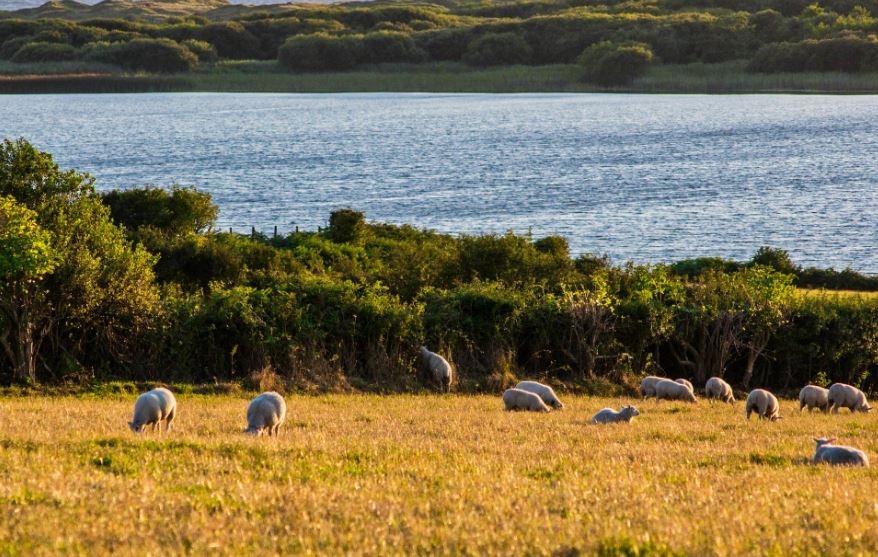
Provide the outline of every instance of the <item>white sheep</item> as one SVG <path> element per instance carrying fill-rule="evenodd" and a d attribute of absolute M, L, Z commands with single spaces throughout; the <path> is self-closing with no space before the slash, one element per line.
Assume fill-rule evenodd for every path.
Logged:
<path fill-rule="evenodd" d="M 800 412 L 807 406 L 810 413 L 816 407 L 824 412 L 828 412 L 829 408 L 829 390 L 815 385 L 807 385 L 801 389 L 799 394 Z"/>
<path fill-rule="evenodd" d="M 159 429 L 161 421 L 165 421 L 165 431 L 170 431 L 176 415 L 176 401 L 174 396 L 167 388 L 157 388 L 141 395 L 136 399 L 132 421 L 128 422 L 129 428 L 136 433 L 140 433 L 146 425 L 152 425 L 153 431 Z"/>
<path fill-rule="evenodd" d="M 284 421 L 286 414 L 286 404 L 283 398 L 277 393 L 273 391 L 269 391 L 261 394 L 254 398 L 248 406 L 246 415 L 248 426 L 244 431 L 255 436 L 259 436 L 266 431 L 269 436 L 278 434 L 280 427 Z"/>
<path fill-rule="evenodd" d="M 640 415 L 639 411 L 634 406 L 622 406 L 618 412 L 610 408 L 605 408 L 596 413 L 591 419 L 592 423 L 596 424 L 617 423 L 621 422 L 630 423 L 634 417 Z"/>
<path fill-rule="evenodd" d="M 640 393 L 643 398 L 645 398 L 656 395 L 655 386 L 657 382 L 665 379 L 665 378 L 654 376 L 647 376 L 640 382 Z"/>
<path fill-rule="evenodd" d="M 685 386 L 691 391 L 694 393 L 694 388 L 691 382 L 683 378 L 679 378 L 674 381 Z"/>
<path fill-rule="evenodd" d="M 853 412 L 868 412 L 872 409 L 867 402 L 865 394 L 859 389 L 850 385 L 839 383 L 835 383 L 830 386 L 828 396 L 828 402 L 832 409 L 834 414 L 838 414 L 839 408 L 844 407 L 848 408 Z"/>
<path fill-rule="evenodd" d="M 766 390 L 762 389 L 755 389 L 749 393 L 746 400 L 745 411 L 748 422 L 752 412 L 756 412 L 759 419 L 768 419 L 773 422 L 782 418 L 779 413 L 779 404 L 777 399 L 773 394 Z"/>
<path fill-rule="evenodd" d="M 655 395 L 657 400 L 667 399 L 684 401 L 692 403 L 696 403 L 696 398 L 693 391 L 688 388 L 687 386 L 668 379 L 661 379 L 655 383 Z"/>
<path fill-rule="evenodd" d="M 534 393 L 540 397 L 546 404 L 556 409 L 562 409 L 564 406 L 558 398 L 551 387 L 535 381 L 520 381 L 514 388 Z"/>
<path fill-rule="evenodd" d="M 709 378 L 705 385 L 704 392 L 707 399 L 717 399 L 729 403 L 734 403 L 735 401 L 733 391 L 730 385 L 722 379 L 716 376 Z"/>
<path fill-rule="evenodd" d="M 503 393 L 502 398 L 507 411 L 517 410 L 521 410 L 541 412 L 549 412 L 550 409 L 537 394 L 517 388 L 510 388 Z"/>
<path fill-rule="evenodd" d="M 450 392 L 453 375 L 452 367 L 448 361 L 439 354 L 429 351 L 426 346 L 420 346 L 420 353 L 432 377 L 445 392 Z"/>
<path fill-rule="evenodd" d="M 833 465 L 846 465 L 870 467 L 868 456 L 861 450 L 852 447 L 833 444 L 837 439 L 814 438 L 816 444 L 815 453 L 812 462 L 814 464 L 825 463 Z"/>

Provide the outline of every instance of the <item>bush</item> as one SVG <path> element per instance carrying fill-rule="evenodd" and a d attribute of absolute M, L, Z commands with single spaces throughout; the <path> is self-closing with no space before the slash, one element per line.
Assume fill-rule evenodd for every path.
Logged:
<path fill-rule="evenodd" d="M 526 64 L 530 62 L 533 53 L 531 48 L 522 36 L 517 33 L 509 32 L 507 33 L 490 33 L 473 40 L 469 45 L 463 58 L 466 63 L 475 66 L 483 66 L 518 64 Z"/>
<path fill-rule="evenodd" d="M 796 43 L 785 42 L 766 45 L 758 50 L 749 64 L 748 69 L 753 72 L 770 73 L 780 72 L 829 71 L 857 72 L 878 71 L 878 40 L 871 38 L 842 37 L 820 40 L 808 40 Z"/>
<path fill-rule="evenodd" d="M 341 243 L 361 244 L 365 237 L 367 232 L 364 213 L 355 211 L 351 209 L 347 208 L 334 211 L 331 213 L 329 221 L 330 225 L 329 230 L 329 236 L 334 242 Z"/>
<path fill-rule="evenodd" d="M 23 46 L 12 56 L 11 61 L 17 63 L 30 63 L 47 62 L 68 61 L 77 58 L 77 49 L 68 44 L 43 42 L 33 42 Z"/>
<path fill-rule="evenodd" d="M 35 38 L 31 36 L 21 36 L 8 39 L 0 45 L 0 59 L 9 60 L 23 47 L 35 40 Z"/>
<path fill-rule="evenodd" d="M 191 70 L 198 64 L 198 58 L 189 50 L 176 42 L 169 39 L 136 39 L 126 43 L 92 43 L 86 55 L 88 59 L 105 63 L 114 64 L 129 70 L 162 73 L 186 72 Z"/>
<path fill-rule="evenodd" d="M 216 50 L 213 45 L 205 41 L 190 39 L 182 42 L 181 44 L 198 57 L 199 62 L 212 63 L 217 61 L 218 55 Z"/>
<path fill-rule="evenodd" d="M 644 43 L 614 43 L 607 40 L 593 45 L 584 50 L 577 62 L 583 69 L 583 79 L 588 82 L 609 86 L 630 84 L 634 79 L 643 75 L 653 59 L 652 49 Z"/>
<path fill-rule="evenodd" d="M 258 39 L 237 22 L 226 21 L 207 25 L 198 30 L 197 38 L 212 44 L 220 57 L 228 59 L 250 59 L 258 57 L 260 44 Z"/>
<path fill-rule="evenodd" d="M 158 188 L 142 188 L 126 190 L 112 190 L 101 195 L 103 203 L 109 207 L 113 220 L 130 230 L 136 230 L 147 225 L 169 236 L 178 236 L 209 231 L 215 222 L 218 214 L 218 207 L 212 203 L 210 194 L 190 188 L 175 186 L 169 191 Z"/>
<path fill-rule="evenodd" d="M 362 39 L 363 44 L 362 51 L 362 61 L 366 63 L 420 62 L 427 59 L 426 53 L 416 45 L 411 36 L 400 32 L 392 31 L 379 31 L 366 34 Z"/>
<path fill-rule="evenodd" d="M 327 71 L 351 69 L 359 63 L 362 53 L 362 45 L 360 40 L 352 36 L 335 36 L 324 33 L 295 36 L 287 40 L 278 50 L 278 60 L 281 65 L 289 70 L 310 71 Z"/>

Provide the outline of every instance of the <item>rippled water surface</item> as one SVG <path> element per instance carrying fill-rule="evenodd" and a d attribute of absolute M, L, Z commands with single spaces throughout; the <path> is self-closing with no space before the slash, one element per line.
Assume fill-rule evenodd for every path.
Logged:
<path fill-rule="evenodd" d="M 54 154 L 60 165 L 92 172 L 100 189 L 146 185 L 191 184 L 211 192 L 221 208 L 220 225 L 241 230 L 322 226 L 333 208 L 348 206 L 367 212 L 367 218 L 453 232 L 532 231 L 535 236 L 557 233 L 569 237 L 574 252 L 608 253 L 614 260 L 665 261 L 702 255 L 749 258 L 760 244 L 787 248 L 799 263 L 878 272 L 878 96 L 488 95 L 364 94 L 303 95 L 281 94 L 154 94 L 134 95 L 0 96 L 0 131 L 4 137 L 23 136 Z"/>

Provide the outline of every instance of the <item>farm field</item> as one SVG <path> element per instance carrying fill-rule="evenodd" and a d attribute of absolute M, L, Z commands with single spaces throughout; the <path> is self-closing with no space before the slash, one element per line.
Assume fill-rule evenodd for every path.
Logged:
<path fill-rule="evenodd" d="M 782 421 L 746 423 L 743 404 L 634 402 L 643 413 L 631 425 L 591 426 L 587 420 L 597 409 L 632 402 L 624 398 L 565 397 L 566 410 L 543 415 L 504 412 L 499 396 L 417 395 L 349 395 L 287 396 L 288 416 L 279 438 L 251 438 L 242 434 L 245 408 L 250 395 L 178 395 L 179 414 L 172 433 L 134 435 L 127 429 L 135 397 L 2 397 L 0 405 L 0 554 L 246 554 L 410 555 L 419 554 L 588 555 L 865 555 L 878 553 L 878 469 L 812 467 L 813 436 L 835 436 L 878 459 L 878 421 L 875 416 L 798 414 L 796 401 L 781 400 Z"/>

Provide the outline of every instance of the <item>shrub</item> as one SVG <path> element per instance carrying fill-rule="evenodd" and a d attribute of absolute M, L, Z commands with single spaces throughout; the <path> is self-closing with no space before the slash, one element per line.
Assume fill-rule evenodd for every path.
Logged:
<path fill-rule="evenodd" d="M 227 21 L 206 25 L 198 31 L 197 38 L 212 44 L 220 57 L 228 59 L 245 59 L 259 57 L 259 40 L 238 22 Z"/>
<path fill-rule="evenodd" d="M 209 231 L 215 222 L 218 214 L 218 207 L 212 203 L 210 194 L 190 188 L 173 186 L 170 191 L 158 188 L 140 188 L 121 191 L 115 189 L 101 195 L 103 203 L 109 207 L 113 220 L 132 231 L 144 226 L 149 226 L 171 236 L 176 236 Z"/>
<path fill-rule="evenodd" d="M 189 50 L 176 42 L 169 39 L 136 39 L 126 43 L 92 43 L 86 55 L 88 59 L 120 66 L 129 70 L 162 73 L 184 72 L 192 69 L 198 64 L 198 58 Z"/>
<path fill-rule="evenodd" d="M 341 243 L 350 243 L 355 244 L 362 243 L 366 235 L 367 231 L 364 213 L 345 208 L 331 212 L 329 221 L 330 225 L 329 230 L 329 236 L 334 242 Z"/>
<path fill-rule="evenodd" d="M 532 55 L 532 49 L 521 35 L 511 32 L 506 33 L 489 33 L 471 41 L 463 58 L 466 63 L 475 66 L 484 66 L 518 64 L 526 64 L 530 62 Z"/>
<path fill-rule="evenodd" d="M 8 39 L 0 45 L 0 59 L 9 60 L 23 47 L 35 40 L 33 36 L 21 36 Z"/>
<path fill-rule="evenodd" d="M 644 74 L 653 58 L 652 48 L 643 43 L 616 43 L 605 41 L 593 45 L 585 49 L 577 61 L 584 71 L 582 76 L 585 81 L 608 86 L 629 84 L 636 78 Z"/>
<path fill-rule="evenodd" d="M 68 44 L 43 42 L 33 42 L 23 46 L 12 56 L 11 61 L 17 63 L 27 63 L 50 62 L 74 60 L 77 56 L 77 49 Z"/>
<path fill-rule="evenodd" d="M 335 36 L 323 33 L 294 36 L 286 41 L 278 50 L 278 60 L 281 65 L 290 70 L 319 71 L 344 70 L 355 67 L 360 61 L 362 49 L 361 41 L 352 36 Z"/>
<path fill-rule="evenodd" d="M 808 40 L 796 43 L 783 42 L 766 45 L 759 49 L 750 62 L 748 67 L 749 71 L 766 73 L 783 72 L 826 71 L 860 72 L 865 71 L 878 71 L 878 40 L 853 37 L 840 37 L 821 40 Z"/>
<path fill-rule="evenodd" d="M 182 45 L 196 55 L 200 63 L 201 62 L 212 63 L 217 61 L 218 57 L 216 49 L 209 42 L 193 39 L 189 39 L 182 42 Z"/>
<path fill-rule="evenodd" d="M 424 61 L 427 57 L 426 53 L 416 45 L 411 36 L 400 32 L 392 31 L 378 31 L 363 35 L 362 61 L 368 63 L 415 62 Z"/>

